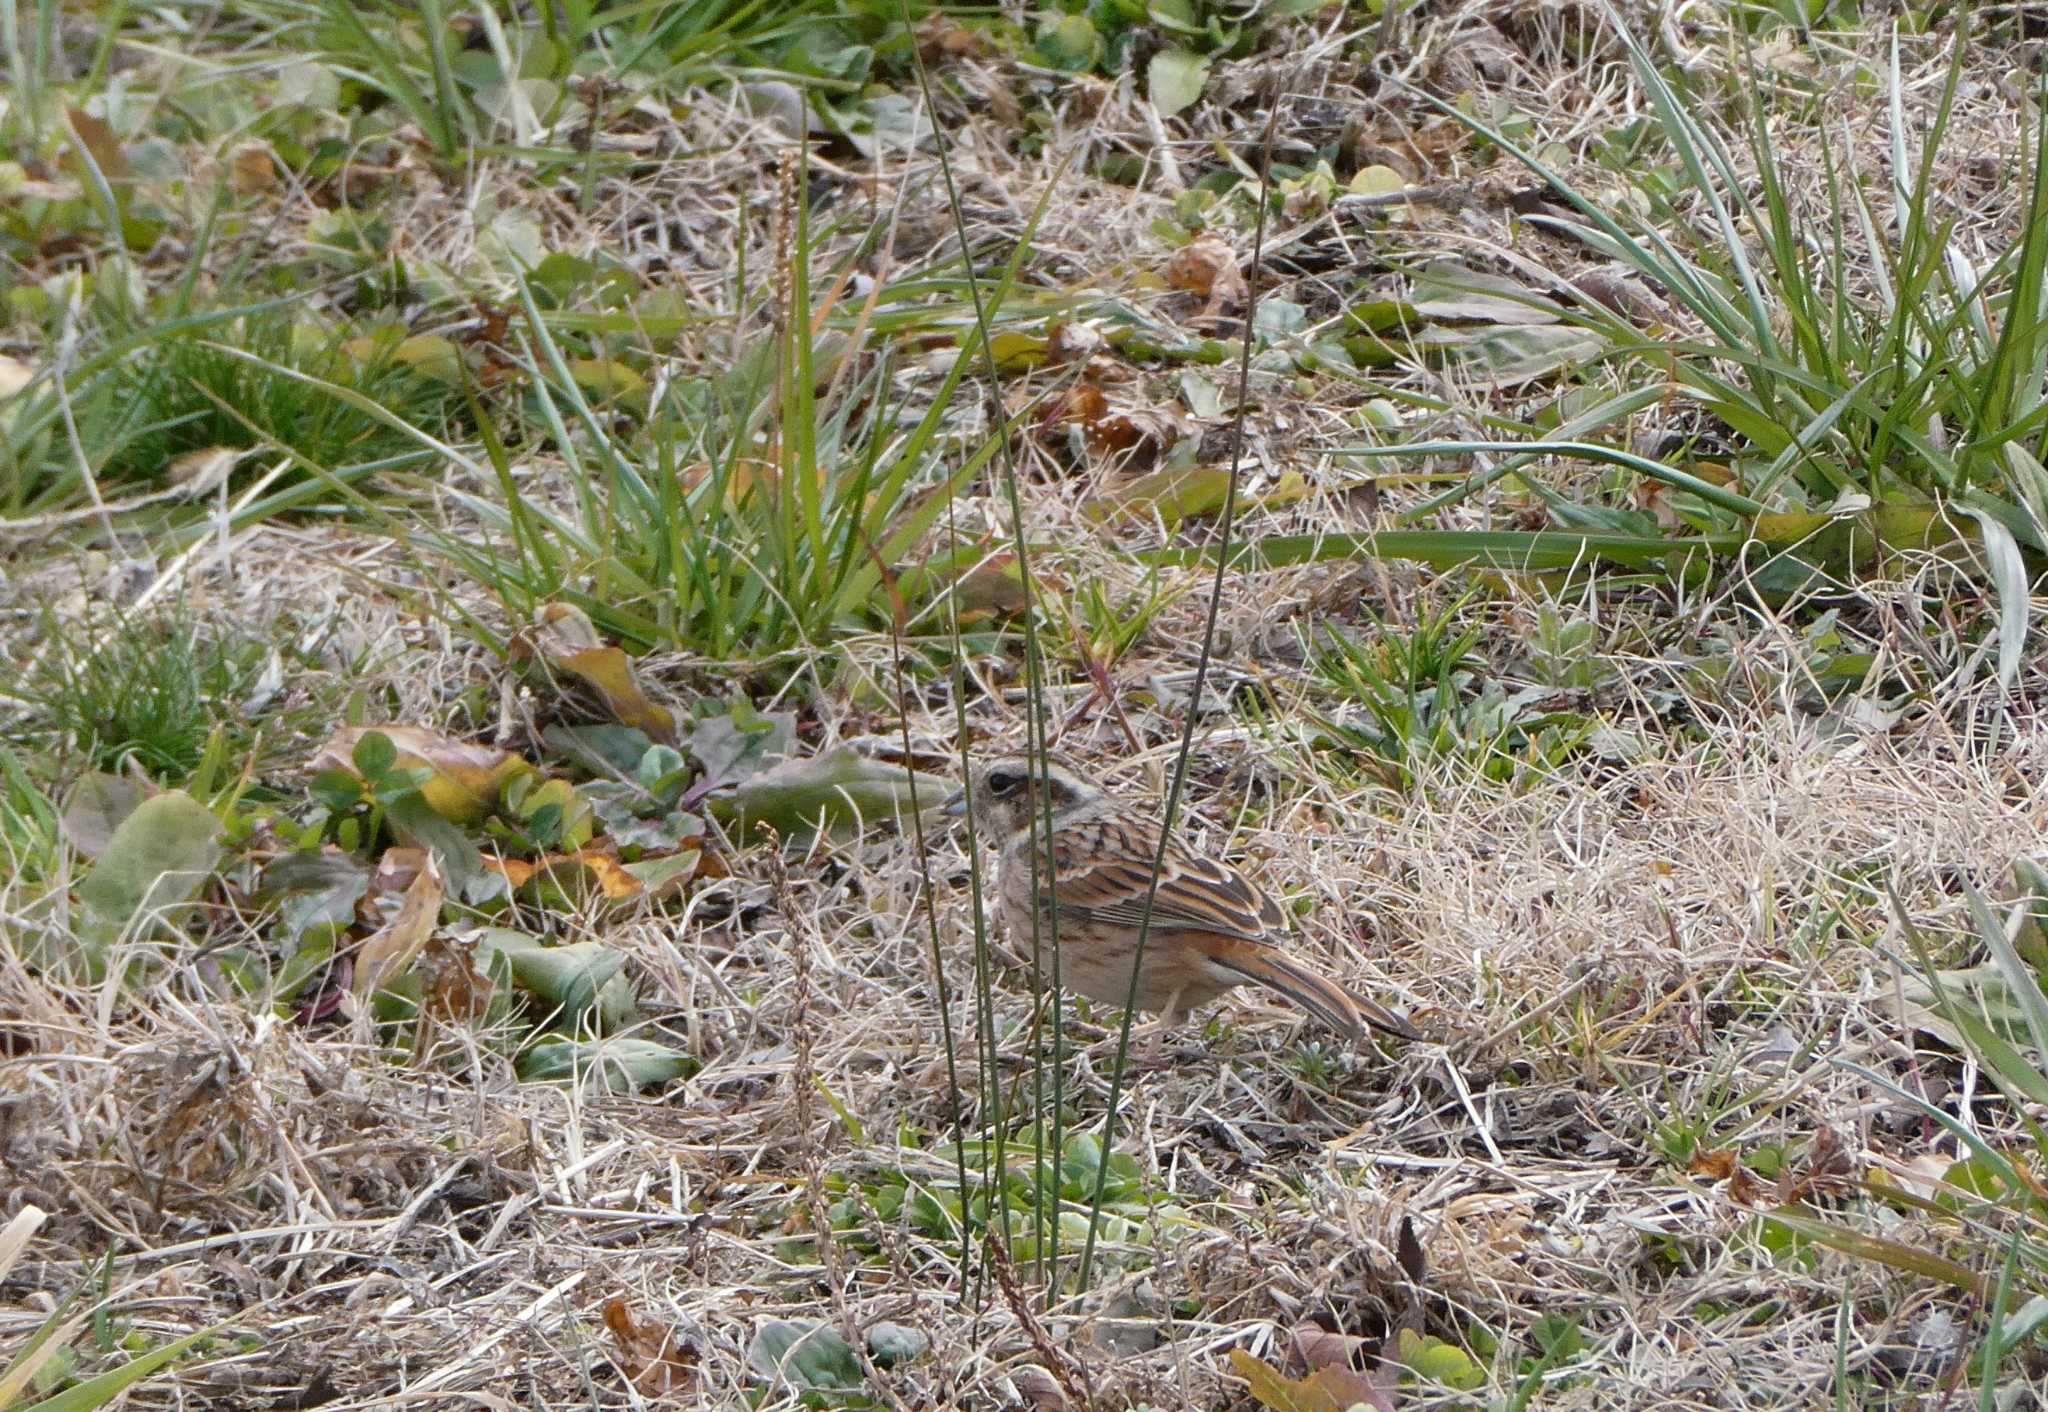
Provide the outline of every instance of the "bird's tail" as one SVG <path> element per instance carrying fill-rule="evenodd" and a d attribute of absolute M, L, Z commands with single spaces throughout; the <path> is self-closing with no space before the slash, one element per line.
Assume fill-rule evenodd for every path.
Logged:
<path fill-rule="evenodd" d="M 1293 1001 L 1324 1025 L 1342 1035 L 1348 1041 L 1355 1042 L 1363 1037 L 1363 1027 L 1368 1025 L 1405 1040 L 1418 1040 L 1423 1037 L 1402 1018 L 1375 1002 L 1340 985 L 1273 950 L 1245 948 L 1211 959 Z"/>

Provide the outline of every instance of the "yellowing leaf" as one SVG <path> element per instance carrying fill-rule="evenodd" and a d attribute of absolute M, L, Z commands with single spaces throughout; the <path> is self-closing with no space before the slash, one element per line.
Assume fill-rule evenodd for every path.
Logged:
<path fill-rule="evenodd" d="M 614 904 L 638 899 L 649 887 L 638 871 L 646 865 L 625 865 L 606 848 L 585 848 L 572 853 L 551 854 L 534 861 L 486 858 L 483 866 L 502 875 L 515 891 L 533 885 L 553 888 L 557 896 L 571 904 L 596 896 Z M 674 881 L 661 870 L 655 870 L 654 879 L 665 888 Z"/>
<path fill-rule="evenodd" d="M 1343 1412 L 1361 1405 L 1379 1412 L 1393 1412 L 1394 1404 L 1386 1388 L 1372 1376 L 1341 1367 L 1319 1368 L 1304 1379 L 1293 1379 L 1242 1349 L 1231 1349 L 1232 1370 L 1248 1382 L 1253 1399 L 1270 1412 Z"/>
<path fill-rule="evenodd" d="M 1400 172 L 1389 166 L 1376 164 L 1363 167 L 1354 175 L 1349 184 L 1349 190 L 1355 194 L 1366 195 L 1389 194 L 1405 190 L 1409 184 L 1407 180 Z"/>
<path fill-rule="evenodd" d="M 437 335 L 414 335 L 401 340 L 390 352 L 390 361 L 412 369 L 435 380 L 453 385 L 460 383 L 462 357 L 460 349 L 450 339 Z"/>
<path fill-rule="evenodd" d="M 596 690 L 618 723 L 638 728 L 659 743 L 674 745 L 677 739 L 674 715 L 666 708 L 651 702 L 638 684 L 631 660 L 620 647 L 604 644 L 587 614 L 573 605 L 557 603 L 544 606 L 537 615 L 537 629 L 530 643 L 521 641 L 521 649 L 537 655 L 551 666 L 579 677 Z"/>
<path fill-rule="evenodd" d="M 1398 1334 L 1396 1357 L 1420 1377 L 1460 1391 L 1471 1391 L 1484 1384 L 1485 1374 L 1462 1350 L 1439 1339 L 1404 1328 Z"/>
<path fill-rule="evenodd" d="M 998 371 L 1005 373 L 1023 372 L 1044 364 L 1051 359 L 1051 346 L 1048 337 L 1011 330 L 997 333 L 990 340 L 989 349 Z"/>
<path fill-rule="evenodd" d="M 428 768 L 434 772 L 419 789 L 434 813 L 453 823 L 474 823 L 497 806 L 505 784 L 515 775 L 534 768 L 518 756 L 498 749 L 467 743 L 428 729 L 398 725 L 338 729 L 306 767 L 311 775 L 337 769 L 359 777 L 353 760 L 357 744 L 372 732 L 388 737 L 396 751 L 396 769 Z"/>
<path fill-rule="evenodd" d="M 1159 471 L 1139 478 L 1117 491 L 1085 502 L 1083 511 L 1097 521 L 1129 515 L 1155 512 L 1169 529 L 1186 520 L 1220 511 L 1227 493 L 1229 473 L 1226 467 L 1199 466 L 1184 469 Z M 1254 503 L 1272 507 L 1300 501 L 1310 493 L 1308 485 L 1298 472 L 1290 470 L 1274 485 L 1256 493 L 1241 493 L 1240 504 Z"/>
<path fill-rule="evenodd" d="M 905 574 L 899 582 L 908 595 L 932 601 L 949 592 L 954 597 L 962 625 L 994 618 L 1010 618 L 1029 609 L 1031 601 L 1014 553 L 998 552 L 974 560 L 964 568 L 935 562 Z M 1044 582 L 1042 570 L 1037 577 Z"/>
<path fill-rule="evenodd" d="M 351 339 L 342 345 L 343 354 L 360 367 L 388 364 L 406 367 L 436 381 L 455 386 L 461 382 L 462 351 L 452 340 L 438 335 L 416 335 L 394 339 L 395 329 L 378 334 Z"/>
<path fill-rule="evenodd" d="M 569 359 L 567 365 L 571 378 L 587 395 L 600 402 L 615 402 L 634 410 L 645 410 L 650 389 L 645 378 L 629 365 L 614 359 Z"/>

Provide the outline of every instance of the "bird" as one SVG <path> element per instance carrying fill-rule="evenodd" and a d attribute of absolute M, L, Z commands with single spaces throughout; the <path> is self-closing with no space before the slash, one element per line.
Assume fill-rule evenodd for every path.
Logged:
<path fill-rule="evenodd" d="M 1114 794 L 1063 759 L 1017 755 L 988 759 L 970 766 L 966 785 L 940 806 L 948 815 L 968 815 L 998 849 L 996 888 L 1013 953 L 1031 954 L 1035 910 L 1040 946 L 1052 946 L 1056 919 L 1060 984 L 1096 1002 L 1121 1008 L 1128 1003 L 1160 1017 L 1151 1048 L 1180 1018 L 1247 981 L 1274 991 L 1353 1044 L 1362 1039 L 1367 1026 L 1411 1042 L 1423 1037 L 1401 1016 L 1325 976 L 1284 949 L 1286 928 L 1280 908 L 1234 866 L 1191 850 L 1178 836 L 1167 839 L 1134 995 L 1130 983 L 1152 871 L 1160 853 L 1161 823 L 1143 802 Z M 1035 881 L 1032 861 L 1034 828 L 1041 840 Z M 1050 960 L 1040 970 L 1050 980 Z"/>

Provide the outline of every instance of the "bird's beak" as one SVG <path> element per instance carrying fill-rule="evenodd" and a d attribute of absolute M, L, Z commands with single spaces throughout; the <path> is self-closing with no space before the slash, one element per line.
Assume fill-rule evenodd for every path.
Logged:
<path fill-rule="evenodd" d="M 967 800 L 965 788 L 953 792 L 939 807 L 941 812 L 947 815 L 955 817 L 963 816 L 967 809 Z"/>

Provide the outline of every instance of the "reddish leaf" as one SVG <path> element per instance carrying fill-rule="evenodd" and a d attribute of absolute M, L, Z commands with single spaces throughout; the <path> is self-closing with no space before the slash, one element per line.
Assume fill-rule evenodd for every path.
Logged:
<path fill-rule="evenodd" d="M 623 1299 L 615 1296 L 605 1301 L 602 1318 L 618 1344 L 618 1362 L 635 1389 L 644 1395 L 656 1396 L 693 1389 L 696 1383 L 697 1349 L 667 1325 L 637 1317 Z"/>
<path fill-rule="evenodd" d="M 1171 287 L 1193 291 L 1207 300 L 1196 317 L 1207 318 L 1240 312 L 1249 301 L 1249 287 L 1239 268 L 1237 258 L 1228 243 L 1215 235 L 1202 235 L 1179 250 L 1168 261 L 1164 276 Z"/>
<path fill-rule="evenodd" d="M 1378 1374 L 1361 1374 L 1346 1368 L 1324 1367 L 1299 1380 L 1289 1378 L 1268 1364 L 1241 1349 L 1231 1349 L 1230 1356 L 1234 1371 L 1249 1383 L 1252 1397 L 1270 1412 L 1344 1412 L 1361 1404 L 1378 1412 L 1395 1412 L 1391 1386 Z"/>

